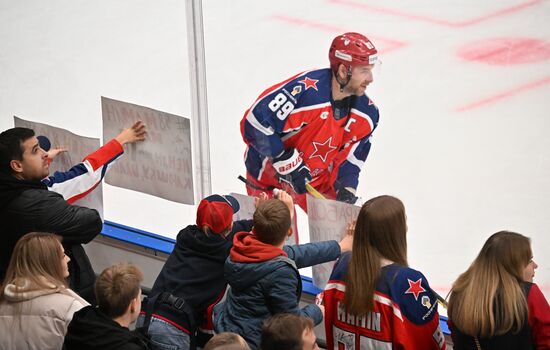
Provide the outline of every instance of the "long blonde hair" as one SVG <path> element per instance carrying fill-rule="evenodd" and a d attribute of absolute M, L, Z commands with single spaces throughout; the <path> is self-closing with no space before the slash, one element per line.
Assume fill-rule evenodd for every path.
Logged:
<path fill-rule="evenodd" d="M 519 332 L 522 328 L 527 317 L 527 302 L 521 286 L 523 271 L 529 262 L 532 255 L 529 238 L 517 233 L 506 231 L 501 231 L 494 234 L 486 241 L 479 254 L 467 270 L 454 282 L 450 295 L 448 313 L 452 325 L 469 336 L 487 338 L 511 332 Z"/>
<path fill-rule="evenodd" d="M 384 195 L 369 200 L 362 206 L 356 224 L 352 252 L 346 279 L 347 284 L 345 298 L 345 302 L 348 312 L 358 316 L 364 315 L 373 309 L 374 304 L 373 299 L 377 281 L 380 275 L 382 257 L 403 266 L 408 266 L 407 259 L 407 250 L 406 233 L 407 229 L 405 211 L 403 203 L 395 197 Z"/>
<path fill-rule="evenodd" d="M 64 253 L 60 247 L 61 239 L 59 236 L 49 233 L 32 232 L 21 237 L 15 245 L 5 277 L 4 282 L 0 289 L 0 302 L 4 297 L 4 287 L 8 284 L 17 284 L 21 281 L 26 281 L 36 289 L 45 289 L 54 286 L 61 288 L 67 287 L 64 277 L 64 269 L 62 263 Z"/>

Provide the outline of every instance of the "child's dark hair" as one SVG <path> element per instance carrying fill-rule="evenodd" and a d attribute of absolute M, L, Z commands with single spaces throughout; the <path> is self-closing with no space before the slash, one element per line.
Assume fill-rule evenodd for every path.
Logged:
<path fill-rule="evenodd" d="M 291 226 L 291 216 L 288 207 L 281 201 L 277 199 L 269 199 L 258 206 L 253 216 L 254 232 L 258 239 L 262 242 L 267 244 L 276 245 L 280 244 L 286 239 L 288 231 Z"/>

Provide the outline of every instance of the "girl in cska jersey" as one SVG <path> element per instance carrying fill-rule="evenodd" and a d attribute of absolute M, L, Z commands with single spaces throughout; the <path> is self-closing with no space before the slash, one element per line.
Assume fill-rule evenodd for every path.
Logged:
<path fill-rule="evenodd" d="M 323 299 L 325 307 L 325 326 L 328 349 L 348 350 L 371 349 L 375 350 L 404 349 L 417 350 L 446 349 L 445 341 L 439 326 L 439 318 L 436 298 L 423 274 L 408 267 L 406 234 L 407 228 L 404 206 L 399 199 L 389 196 L 380 196 L 367 201 L 362 207 L 356 223 L 352 253 L 343 254 L 335 266 L 325 290 Z"/>

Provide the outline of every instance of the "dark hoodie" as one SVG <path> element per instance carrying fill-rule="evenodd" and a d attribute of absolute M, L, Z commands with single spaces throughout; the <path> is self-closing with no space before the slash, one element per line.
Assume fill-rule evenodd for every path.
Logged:
<path fill-rule="evenodd" d="M 75 313 L 72 320 L 69 325 L 63 346 L 63 350 L 86 350 L 90 349 L 113 350 L 134 350 L 149 349 L 148 342 L 146 338 L 139 333 L 122 326 L 104 314 L 97 307 L 88 306 Z"/>
<path fill-rule="evenodd" d="M 206 320 L 206 314 L 210 306 L 222 298 L 227 284 L 223 275 L 224 264 L 229 254 L 235 232 L 252 230 L 252 220 L 235 221 L 232 230 L 225 238 L 217 234 L 207 235 L 195 225 L 188 226 L 178 233 L 176 244 L 155 282 L 150 295 L 154 296 L 163 292 L 168 292 L 177 297 L 183 298 L 193 309 L 194 324 L 189 324 L 189 318 L 176 312 L 172 309 L 163 305 L 157 305 L 153 311 L 153 313 L 171 321 L 192 332 L 196 326 L 203 324 Z"/>
<path fill-rule="evenodd" d="M 0 280 L 3 279 L 15 244 L 24 234 L 35 231 L 56 233 L 63 238 L 63 244 L 70 258 L 71 288 L 90 301 L 93 294 L 93 284 L 95 277 L 89 261 L 80 243 L 87 243 L 100 233 L 102 228 L 102 221 L 96 210 L 68 204 L 60 194 L 50 191 L 39 181 L 29 181 L 17 179 L 11 175 L 0 173 L 0 235 L 2 242 L 0 249 Z"/>
<path fill-rule="evenodd" d="M 256 236 L 248 232 L 240 232 L 235 236 L 234 243 L 231 253 L 225 264 L 225 277 L 229 283 L 230 287 L 225 301 L 214 308 L 214 324 L 216 332 L 234 332 L 243 336 L 252 349 L 258 349 L 260 342 L 262 325 L 265 320 L 278 313 L 291 313 L 311 318 L 317 326 L 322 320 L 322 313 L 318 306 L 311 304 L 299 309 L 299 302 L 302 290 L 301 278 L 297 269 L 335 260 L 340 254 L 340 245 L 335 241 L 318 242 L 293 246 L 285 246 L 282 250 L 274 246 L 259 241 Z"/>

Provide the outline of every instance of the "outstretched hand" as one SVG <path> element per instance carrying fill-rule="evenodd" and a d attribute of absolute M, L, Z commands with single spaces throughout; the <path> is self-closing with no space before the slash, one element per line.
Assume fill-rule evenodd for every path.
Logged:
<path fill-rule="evenodd" d="M 353 241 L 353 237 L 355 229 L 356 221 L 351 221 L 353 222 L 348 223 L 346 227 L 344 236 L 340 242 L 339 244 L 342 252 L 352 251 Z"/>
<path fill-rule="evenodd" d="M 255 204 L 255 208 L 256 208 L 262 203 L 269 199 L 268 195 L 264 192 L 261 192 L 259 196 L 254 198 L 256 199 L 254 200 Z"/>
<path fill-rule="evenodd" d="M 142 121 L 138 121 L 129 128 L 125 129 L 118 135 L 114 138 L 122 145 L 128 143 L 132 143 L 145 140 L 147 134 L 146 125 Z"/>
<path fill-rule="evenodd" d="M 278 190 L 276 196 L 274 197 L 280 200 L 286 205 L 290 212 L 291 218 L 292 220 L 294 217 L 294 205 L 293 201 L 292 196 L 288 194 L 288 193 L 282 190 Z"/>
<path fill-rule="evenodd" d="M 67 152 L 68 150 L 66 147 L 62 146 L 55 148 L 51 148 L 50 150 L 46 152 L 46 158 L 52 160 L 61 153 Z"/>

